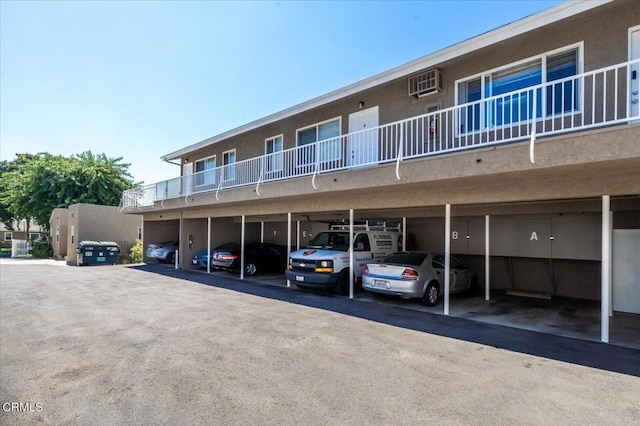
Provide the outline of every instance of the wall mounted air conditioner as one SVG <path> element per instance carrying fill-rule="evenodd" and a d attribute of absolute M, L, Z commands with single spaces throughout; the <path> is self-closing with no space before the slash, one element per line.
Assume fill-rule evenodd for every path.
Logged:
<path fill-rule="evenodd" d="M 442 89 L 442 72 L 438 69 L 432 69 L 417 75 L 413 76 L 408 79 L 408 94 L 417 98 L 440 92 Z"/>

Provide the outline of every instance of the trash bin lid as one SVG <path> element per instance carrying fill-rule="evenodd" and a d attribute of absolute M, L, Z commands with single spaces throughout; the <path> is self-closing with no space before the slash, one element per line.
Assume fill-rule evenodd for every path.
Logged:
<path fill-rule="evenodd" d="M 86 246 L 107 247 L 118 247 L 119 249 L 119 245 L 115 242 L 111 241 L 100 241 L 84 240 L 78 242 L 78 248 L 82 248 L 82 247 Z"/>

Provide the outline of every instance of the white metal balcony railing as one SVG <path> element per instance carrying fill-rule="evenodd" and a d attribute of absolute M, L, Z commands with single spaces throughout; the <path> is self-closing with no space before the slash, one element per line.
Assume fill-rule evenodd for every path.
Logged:
<path fill-rule="evenodd" d="M 533 143 L 536 137 L 546 136 L 625 123 L 640 119 L 637 89 L 640 70 L 640 60 L 635 60 L 499 95 L 329 139 L 241 161 L 235 163 L 124 191 L 120 208 L 126 210 L 153 206 L 154 202 L 201 193 L 212 192 L 247 185 L 256 185 L 258 194 L 260 183 L 314 175 L 321 173 L 396 162 L 396 174 L 400 163 L 404 160 L 529 139 Z"/>

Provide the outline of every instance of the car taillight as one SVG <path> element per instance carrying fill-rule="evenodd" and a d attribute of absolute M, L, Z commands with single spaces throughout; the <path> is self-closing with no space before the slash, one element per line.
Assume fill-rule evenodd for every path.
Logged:
<path fill-rule="evenodd" d="M 415 270 L 411 268 L 405 268 L 403 272 L 400 277 L 401 280 L 417 280 L 418 278 L 418 272 Z"/>
<path fill-rule="evenodd" d="M 229 254 L 224 254 L 223 256 L 222 254 L 222 259 L 225 260 L 233 260 L 237 259 L 237 255 Z"/>
<path fill-rule="evenodd" d="M 363 272 L 364 273 L 361 275 L 366 276 L 369 274 L 369 270 L 367 265 L 365 265 Z"/>

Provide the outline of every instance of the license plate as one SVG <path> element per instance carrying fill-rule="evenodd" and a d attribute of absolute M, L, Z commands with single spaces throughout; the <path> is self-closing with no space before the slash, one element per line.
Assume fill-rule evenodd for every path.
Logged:
<path fill-rule="evenodd" d="M 106 257 L 97 257 L 97 261 L 100 262 L 104 262 L 106 261 Z"/>
<path fill-rule="evenodd" d="M 374 280 L 373 283 L 374 287 L 378 287 L 385 288 L 387 287 L 388 281 L 380 280 Z"/>
<path fill-rule="evenodd" d="M 304 282 L 304 276 L 297 276 L 295 277 L 296 281 L 303 282 Z"/>

